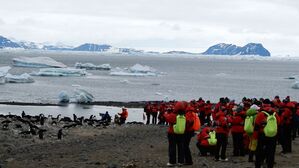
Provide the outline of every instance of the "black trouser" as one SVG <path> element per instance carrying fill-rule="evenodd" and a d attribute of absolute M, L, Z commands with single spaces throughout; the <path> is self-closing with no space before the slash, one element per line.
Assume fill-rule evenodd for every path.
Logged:
<path fill-rule="evenodd" d="M 146 123 L 147 125 L 150 124 L 150 116 L 151 114 L 150 113 L 146 113 L 147 119 Z"/>
<path fill-rule="evenodd" d="M 276 147 L 276 137 L 264 137 L 266 136 L 262 133 L 260 133 L 258 137 L 258 142 L 256 152 L 256 157 L 255 166 L 256 168 L 260 168 L 266 158 L 267 165 L 267 168 L 273 168 L 274 164 L 275 153 Z"/>
<path fill-rule="evenodd" d="M 120 117 L 120 125 L 124 124 L 126 120 L 126 118 Z"/>
<path fill-rule="evenodd" d="M 174 164 L 176 164 L 176 149 L 178 149 L 178 163 L 184 164 L 184 149 L 183 151 L 184 146 L 183 141 L 184 141 L 184 137 L 183 133 L 182 135 L 168 133 L 169 151 L 168 149 L 169 159 L 169 163 Z"/>
<path fill-rule="evenodd" d="M 281 131 L 282 129 L 281 138 L 281 143 L 283 151 L 281 152 L 286 153 L 291 153 L 292 151 L 292 126 L 290 125 L 283 125 Z"/>
<path fill-rule="evenodd" d="M 153 114 L 152 112 L 152 124 L 157 124 L 157 117 L 158 113 L 154 112 Z"/>
<path fill-rule="evenodd" d="M 207 153 L 210 153 L 210 155 L 214 155 L 215 151 L 215 147 L 217 146 L 203 146 L 198 143 L 200 142 L 197 142 L 196 145 L 200 152 L 201 156 L 207 156 Z"/>
<path fill-rule="evenodd" d="M 190 144 L 191 138 L 194 136 L 194 132 L 192 131 L 190 132 L 186 132 L 184 135 L 184 159 L 185 157 L 184 163 L 191 164 L 193 164 L 191 153 L 189 146 Z"/>
<path fill-rule="evenodd" d="M 216 133 L 217 142 L 217 146 L 215 155 L 215 159 L 219 160 L 217 159 L 219 159 L 219 155 L 220 149 L 221 147 L 221 159 L 225 159 L 226 157 L 226 150 L 228 142 L 228 138 L 227 134 L 223 133 Z"/>
<path fill-rule="evenodd" d="M 236 156 L 244 156 L 244 148 L 243 133 L 232 133 L 233 141 L 233 155 Z"/>
<path fill-rule="evenodd" d="M 294 141 L 297 136 L 298 131 L 299 132 L 298 128 L 299 124 L 298 121 L 294 120 L 293 119 L 292 130 L 292 135 L 293 133 L 292 137 Z"/>

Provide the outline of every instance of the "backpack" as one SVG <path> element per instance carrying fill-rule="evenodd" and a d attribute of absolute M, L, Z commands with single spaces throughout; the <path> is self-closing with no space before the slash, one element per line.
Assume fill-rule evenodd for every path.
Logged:
<path fill-rule="evenodd" d="M 266 137 L 272 137 L 276 136 L 277 132 L 277 121 L 275 115 L 276 113 L 275 112 L 271 115 L 265 112 L 262 112 L 267 115 L 267 122 L 265 127 L 264 128 L 264 133 Z"/>
<path fill-rule="evenodd" d="M 210 133 L 209 131 L 209 138 L 208 139 L 209 145 L 213 146 L 217 144 L 216 133 L 215 131 L 211 131 Z"/>
<path fill-rule="evenodd" d="M 186 117 L 183 115 L 177 115 L 176 118 L 176 123 L 173 127 L 175 135 L 176 134 L 184 134 L 186 126 Z"/>
<path fill-rule="evenodd" d="M 254 117 L 252 116 L 247 116 L 245 120 L 244 127 L 244 131 L 248 134 L 252 134 L 254 131 Z"/>
<path fill-rule="evenodd" d="M 194 121 L 193 128 L 194 131 L 198 131 L 200 129 L 201 125 L 200 120 L 197 114 L 195 113 L 193 113 L 194 117 Z"/>

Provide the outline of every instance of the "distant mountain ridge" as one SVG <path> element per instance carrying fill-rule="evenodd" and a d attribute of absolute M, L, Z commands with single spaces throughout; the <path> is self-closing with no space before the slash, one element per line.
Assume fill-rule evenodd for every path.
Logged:
<path fill-rule="evenodd" d="M 119 48 L 106 44 L 101 44 L 85 43 L 76 47 L 68 46 L 61 44 L 52 45 L 47 43 L 37 43 L 26 41 L 15 42 L 7 38 L 0 36 L 0 49 L 8 48 L 25 49 L 43 50 L 66 51 L 76 51 L 99 52 L 115 53 L 134 54 L 146 53 L 151 54 L 160 54 L 160 52 L 150 51 L 147 52 L 142 50 L 138 50 L 133 48 Z M 208 48 L 205 52 L 200 54 L 207 55 L 253 55 L 266 56 L 270 56 L 270 52 L 266 49 L 259 43 L 250 43 L 242 47 L 231 44 L 220 43 L 215 45 Z M 191 55 L 197 53 L 192 53 L 184 51 L 168 51 L 161 54 L 182 54 L 187 55 L 185 54 Z"/>
<path fill-rule="evenodd" d="M 269 51 L 265 48 L 264 48 L 262 44 L 258 43 L 249 43 L 246 45 L 242 47 L 237 46 L 232 44 L 220 43 L 210 47 L 203 53 L 201 54 L 206 55 L 254 55 L 265 56 L 269 56 L 271 55 Z"/>

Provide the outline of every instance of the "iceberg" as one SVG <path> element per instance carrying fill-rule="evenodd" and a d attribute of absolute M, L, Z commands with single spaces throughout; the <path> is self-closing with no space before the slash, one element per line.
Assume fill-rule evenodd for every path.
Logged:
<path fill-rule="evenodd" d="M 75 89 L 74 91 L 75 95 L 74 95 L 77 102 L 78 103 L 88 103 L 92 102 L 94 98 L 93 95 L 86 91 L 87 90 L 81 89 Z"/>
<path fill-rule="evenodd" d="M 59 102 L 62 103 L 68 103 L 70 100 L 70 98 L 67 92 L 65 91 L 61 91 L 58 96 L 59 98 Z"/>
<path fill-rule="evenodd" d="M 32 72 L 31 75 L 38 76 L 48 76 L 65 77 L 70 77 L 68 76 L 76 77 L 83 76 L 87 75 L 87 73 L 85 69 L 81 69 L 67 68 L 42 68 L 44 69 L 40 69 L 39 72 Z"/>
<path fill-rule="evenodd" d="M 0 84 L 4 84 L 5 82 L 5 77 L 10 69 L 12 68 L 8 66 L 3 66 L 5 67 L 0 67 Z"/>
<path fill-rule="evenodd" d="M 294 89 L 299 89 L 299 81 L 295 81 L 297 82 L 293 83 L 291 87 Z"/>
<path fill-rule="evenodd" d="M 25 67 L 42 68 L 52 67 L 57 68 L 66 68 L 67 66 L 60 62 L 58 62 L 53 59 L 49 57 L 22 57 L 18 58 L 13 58 L 13 65 L 16 66 Z"/>
<path fill-rule="evenodd" d="M 33 83 L 34 81 L 35 80 L 31 77 L 32 76 L 26 73 L 19 75 L 13 75 L 8 73 L 5 77 L 6 84 L 7 83 Z"/>
<path fill-rule="evenodd" d="M 134 66 L 127 68 L 122 69 L 122 68 L 117 67 L 110 72 L 110 75 L 115 76 L 132 76 L 136 77 L 153 76 L 157 76 L 162 73 L 156 72 L 158 71 L 153 68 L 145 65 L 135 64 Z"/>
<path fill-rule="evenodd" d="M 91 63 L 82 63 L 78 62 L 75 64 L 75 68 L 80 69 L 95 70 L 110 70 L 111 68 L 110 64 L 95 65 Z"/>

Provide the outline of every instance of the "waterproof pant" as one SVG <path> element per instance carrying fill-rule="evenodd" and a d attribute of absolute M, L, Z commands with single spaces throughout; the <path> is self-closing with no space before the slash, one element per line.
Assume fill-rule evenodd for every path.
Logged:
<path fill-rule="evenodd" d="M 179 163 L 183 164 L 184 162 L 184 142 L 183 144 L 184 139 L 184 135 L 182 133 L 182 135 L 170 133 L 168 133 L 169 151 L 168 149 L 169 159 L 169 163 L 174 164 L 176 164 L 177 162 L 176 157 L 176 153 L 178 153 L 178 163 Z M 177 151 L 179 152 L 176 152 Z"/>
<path fill-rule="evenodd" d="M 273 168 L 274 164 L 274 159 L 276 148 L 276 137 L 264 137 L 266 136 L 262 133 L 260 133 L 258 137 L 258 142 L 256 151 L 256 155 L 255 168 L 261 168 L 262 164 L 266 158 L 267 168 Z"/>
<path fill-rule="evenodd" d="M 218 160 L 219 158 L 219 154 L 221 148 L 221 156 L 220 154 L 221 159 L 225 159 L 226 157 L 226 150 L 228 142 L 228 135 L 224 133 L 216 133 L 217 143 L 216 151 L 215 155 L 215 159 Z"/>
<path fill-rule="evenodd" d="M 152 124 L 157 124 L 157 117 L 158 113 L 157 112 L 153 112 L 152 115 Z"/>
<path fill-rule="evenodd" d="M 151 114 L 150 113 L 146 113 L 146 119 L 147 117 L 146 123 L 147 125 L 150 124 L 150 116 Z"/>
<path fill-rule="evenodd" d="M 215 147 L 217 146 L 204 146 L 199 144 L 201 143 L 197 142 L 196 145 L 200 152 L 201 156 L 207 156 L 207 153 L 210 153 L 210 155 L 214 155 L 215 151 Z"/>
<path fill-rule="evenodd" d="M 232 133 L 233 141 L 233 155 L 236 156 L 244 156 L 244 148 L 243 133 Z"/>
<path fill-rule="evenodd" d="M 187 131 L 184 135 L 184 163 L 189 164 L 193 164 L 191 153 L 189 146 L 190 144 L 191 139 L 194 135 L 194 133 L 192 130 L 191 132 Z"/>
<path fill-rule="evenodd" d="M 283 151 L 281 152 L 286 153 L 291 153 L 292 151 L 292 126 L 290 125 L 283 125 L 282 128 L 281 139 L 281 143 Z"/>

